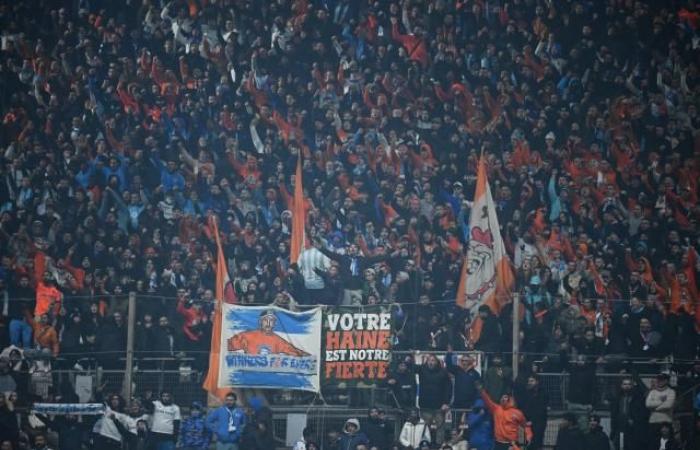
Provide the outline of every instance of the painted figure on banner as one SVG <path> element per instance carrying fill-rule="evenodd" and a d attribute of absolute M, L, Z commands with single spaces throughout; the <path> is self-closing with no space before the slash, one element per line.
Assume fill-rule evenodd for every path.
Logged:
<path fill-rule="evenodd" d="M 228 351 L 241 351 L 246 354 L 251 355 L 284 354 L 294 356 L 308 356 L 309 354 L 298 348 L 274 332 L 275 327 L 277 323 L 277 318 L 273 310 L 265 310 L 260 314 L 259 323 L 259 330 L 244 331 L 231 336 L 228 341 Z"/>

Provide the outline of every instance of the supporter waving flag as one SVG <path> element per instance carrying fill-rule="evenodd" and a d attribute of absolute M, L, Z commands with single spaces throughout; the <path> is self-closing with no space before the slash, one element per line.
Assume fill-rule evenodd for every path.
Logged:
<path fill-rule="evenodd" d="M 500 233 L 496 209 L 487 180 L 486 162 L 482 156 L 478 164 L 476 190 L 470 218 L 468 250 L 463 264 L 456 301 L 459 306 L 475 313 L 480 306 L 485 304 L 495 313 L 500 312 L 502 305 L 509 301 L 509 294 L 514 282 L 514 277 L 509 259 Z M 472 331 L 478 336 L 480 328 L 477 320 Z"/>
<path fill-rule="evenodd" d="M 214 216 L 210 216 L 209 220 L 216 243 L 217 247 L 216 280 L 216 296 L 215 315 L 213 324 L 209 362 L 209 369 L 203 385 L 203 387 L 210 395 L 219 399 L 224 399 L 226 395 L 230 392 L 230 389 L 223 389 L 219 388 L 219 383 L 220 347 L 222 327 L 222 306 L 224 302 L 229 303 L 237 303 L 236 295 L 228 274 L 225 257 L 223 252 L 217 223 Z"/>
<path fill-rule="evenodd" d="M 302 178 L 302 160 L 301 151 L 298 154 L 295 177 L 294 191 L 292 209 L 292 232 L 290 250 L 290 262 L 296 264 L 304 248 L 305 240 L 305 218 L 306 214 L 304 200 Z"/>

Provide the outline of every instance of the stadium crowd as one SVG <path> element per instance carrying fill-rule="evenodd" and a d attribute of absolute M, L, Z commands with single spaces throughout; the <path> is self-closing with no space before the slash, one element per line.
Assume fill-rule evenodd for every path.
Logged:
<path fill-rule="evenodd" d="M 2 308 L 0 373 L 2 449 L 47 448 L 43 434 L 32 447 L 12 424 L 14 406 L 75 395 L 52 378 L 51 368 L 92 365 L 83 355 L 95 355 L 101 368 L 119 368 L 126 346 L 126 297 L 131 292 L 138 294 L 137 350 L 150 357 L 192 355 L 195 368 L 206 371 L 215 283 L 215 247 L 209 216 L 217 217 L 237 299 L 242 304 L 274 304 L 291 310 L 311 305 L 383 305 L 393 313 L 395 350 L 450 351 L 481 350 L 492 357 L 487 370 L 476 376 L 470 358 L 432 360 L 418 368 L 410 358 L 397 360 L 387 384 L 407 412 L 415 395 L 414 370 L 421 378 L 420 415 L 410 414 L 399 440 L 405 448 L 467 448 L 463 438 L 481 450 L 475 427 L 484 426 L 483 438 L 514 441 L 510 397 L 532 425 L 533 448 L 541 447 L 547 410 L 536 372 L 568 372 L 573 386 L 594 386 L 597 372 L 628 372 L 611 404 L 612 433 L 639 437 L 651 422 L 650 438 L 625 440 L 624 449 L 697 448 L 697 431 L 675 441 L 667 376 L 661 374 L 648 394 L 635 373 L 659 369 L 652 361 L 673 356 L 680 389 L 700 381 L 700 233 L 699 9 L 693 0 L 644 1 L 460 0 L 275 0 L 73 0 L 0 2 L 0 304 Z M 511 351 L 513 310 L 478 310 L 484 327 L 476 340 L 470 332 L 474 317 L 455 306 L 479 155 L 485 158 L 504 242 L 513 263 L 521 310 L 522 375 L 514 381 L 500 353 Z M 237 448 L 226 433 L 197 415 L 188 428 L 175 417 L 172 399 L 141 402 L 160 418 L 150 434 L 138 403 L 126 413 L 119 397 L 104 398 L 119 415 L 98 434 L 108 448 L 167 448 L 179 432 L 213 430 L 221 448 Z M 572 389 L 567 400 L 573 414 L 559 433 L 565 450 L 601 437 L 595 389 Z M 328 449 L 392 448 L 388 436 L 380 445 L 358 434 L 381 436 L 381 411 L 371 410 L 366 424 L 356 420 L 322 444 Z M 302 158 L 308 245 L 297 262 L 289 262 L 295 165 Z M 46 420 L 63 439 L 74 439 L 83 422 Z M 264 449 L 271 426 L 264 407 L 251 439 Z M 439 423 L 450 408 L 475 408 L 456 421 L 454 435 Z M 203 449 L 210 441 L 182 445 Z"/>

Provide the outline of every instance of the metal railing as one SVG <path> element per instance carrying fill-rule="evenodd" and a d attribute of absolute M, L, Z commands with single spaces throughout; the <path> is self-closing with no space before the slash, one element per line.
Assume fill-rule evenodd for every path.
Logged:
<path fill-rule="evenodd" d="M 347 389 L 340 388 L 332 390 L 323 389 L 323 396 L 317 396 L 311 393 L 282 390 L 264 392 L 273 413 L 273 432 L 279 447 L 286 447 L 289 414 L 304 414 L 305 423 L 322 432 L 318 439 L 325 439 L 328 430 L 341 431 L 345 422 L 349 417 L 366 418 L 369 406 L 377 406 L 385 410 L 389 428 L 394 431 L 394 436 L 398 437 L 407 412 L 397 407 L 388 388 L 357 388 Z M 150 390 L 154 395 L 166 388 L 173 393 L 176 402 L 186 411 L 194 400 L 206 403 L 206 394 L 202 387 L 202 373 L 184 367 L 176 370 L 137 370 L 132 374 L 133 396 L 145 396 Z M 540 385 L 549 398 L 549 412 L 544 441 L 546 448 L 553 448 L 564 413 L 573 411 L 569 401 L 570 390 L 574 388 L 571 384 L 570 375 L 565 373 L 540 373 Z M 105 393 L 121 391 L 125 378 L 125 370 L 106 370 L 96 368 L 82 371 L 72 369 L 52 370 L 51 375 L 56 386 L 66 379 L 74 384 L 78 376 L 90 378 L 93 397 L 100 390 Z M 601 415 L 604 422 L 609 423 L 608 413 L 611 399 L 616 395 L 622 379 L 629 374 L 610 374 L 598 373 L 595 378 L 595 386 L 575 387 L 595 390 L 594 402 L 588 410 L 577 410 L 583 421 L 590 411 Z M 679 379 L 678 398 L 674 424 L 678 430 L 690 423 L 692 416 L 692 400 L 699 390 L 700 386 L 687 379 Z M 446 430 L 459 426 L 461 415 L 468 410 L 451 410 L 453 421 L 445 424 Z M 650 378 L 642 378 L 642 382 L 648 384 Z"/>

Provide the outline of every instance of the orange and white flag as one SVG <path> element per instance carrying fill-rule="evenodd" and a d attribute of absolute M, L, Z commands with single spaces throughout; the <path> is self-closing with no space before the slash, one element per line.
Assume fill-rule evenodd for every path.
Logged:
<path fill-rule="evenodd" d="M 514 274 L 500 232 L 495 206 L 487 179 L 486 162 L 482 156 L 478 166 L 476 190 L 470 216 L 468 249 L 462 268 L 457 294 L 456 303 L 463 308 L 468 309 L 474 314 L 482 304 L 487 304 L 495 314 L 499 313 L 503 305 L 510 301 L 510 292 L 514 282 Z"/>
<path fill-rule="evenodd" d="M 306 215 L 303 191 L 302 170 L 302 163 L 301 152 L 299 152 L 296 169 L 292 211 L 292 225 L 290 251 L 290 263 L 297 263 L 300 255 L 305 246 L 305 223 Z"/>
<path fill-rule="evenodd" d="M 203 388 L 209 393 L 209 396 L 223 401 L 226 394 L 232 390 L 221 388 L 219 382 L 220 348 L 223 318 L 222 311 L 224 302 L 229 303 L 237 303 L 236 295 L 227 270 L 226 261 L 221 244 L 218 227 L 215 217 L 211 216 L 209 219 L 210 225 L 214 235 L 217 247 L 216 279 L 215 296 L 215 312 L 213 321 L 208 373 L 203 384 Z M 210 398 L 209 404 L 216 404 Z"/>

